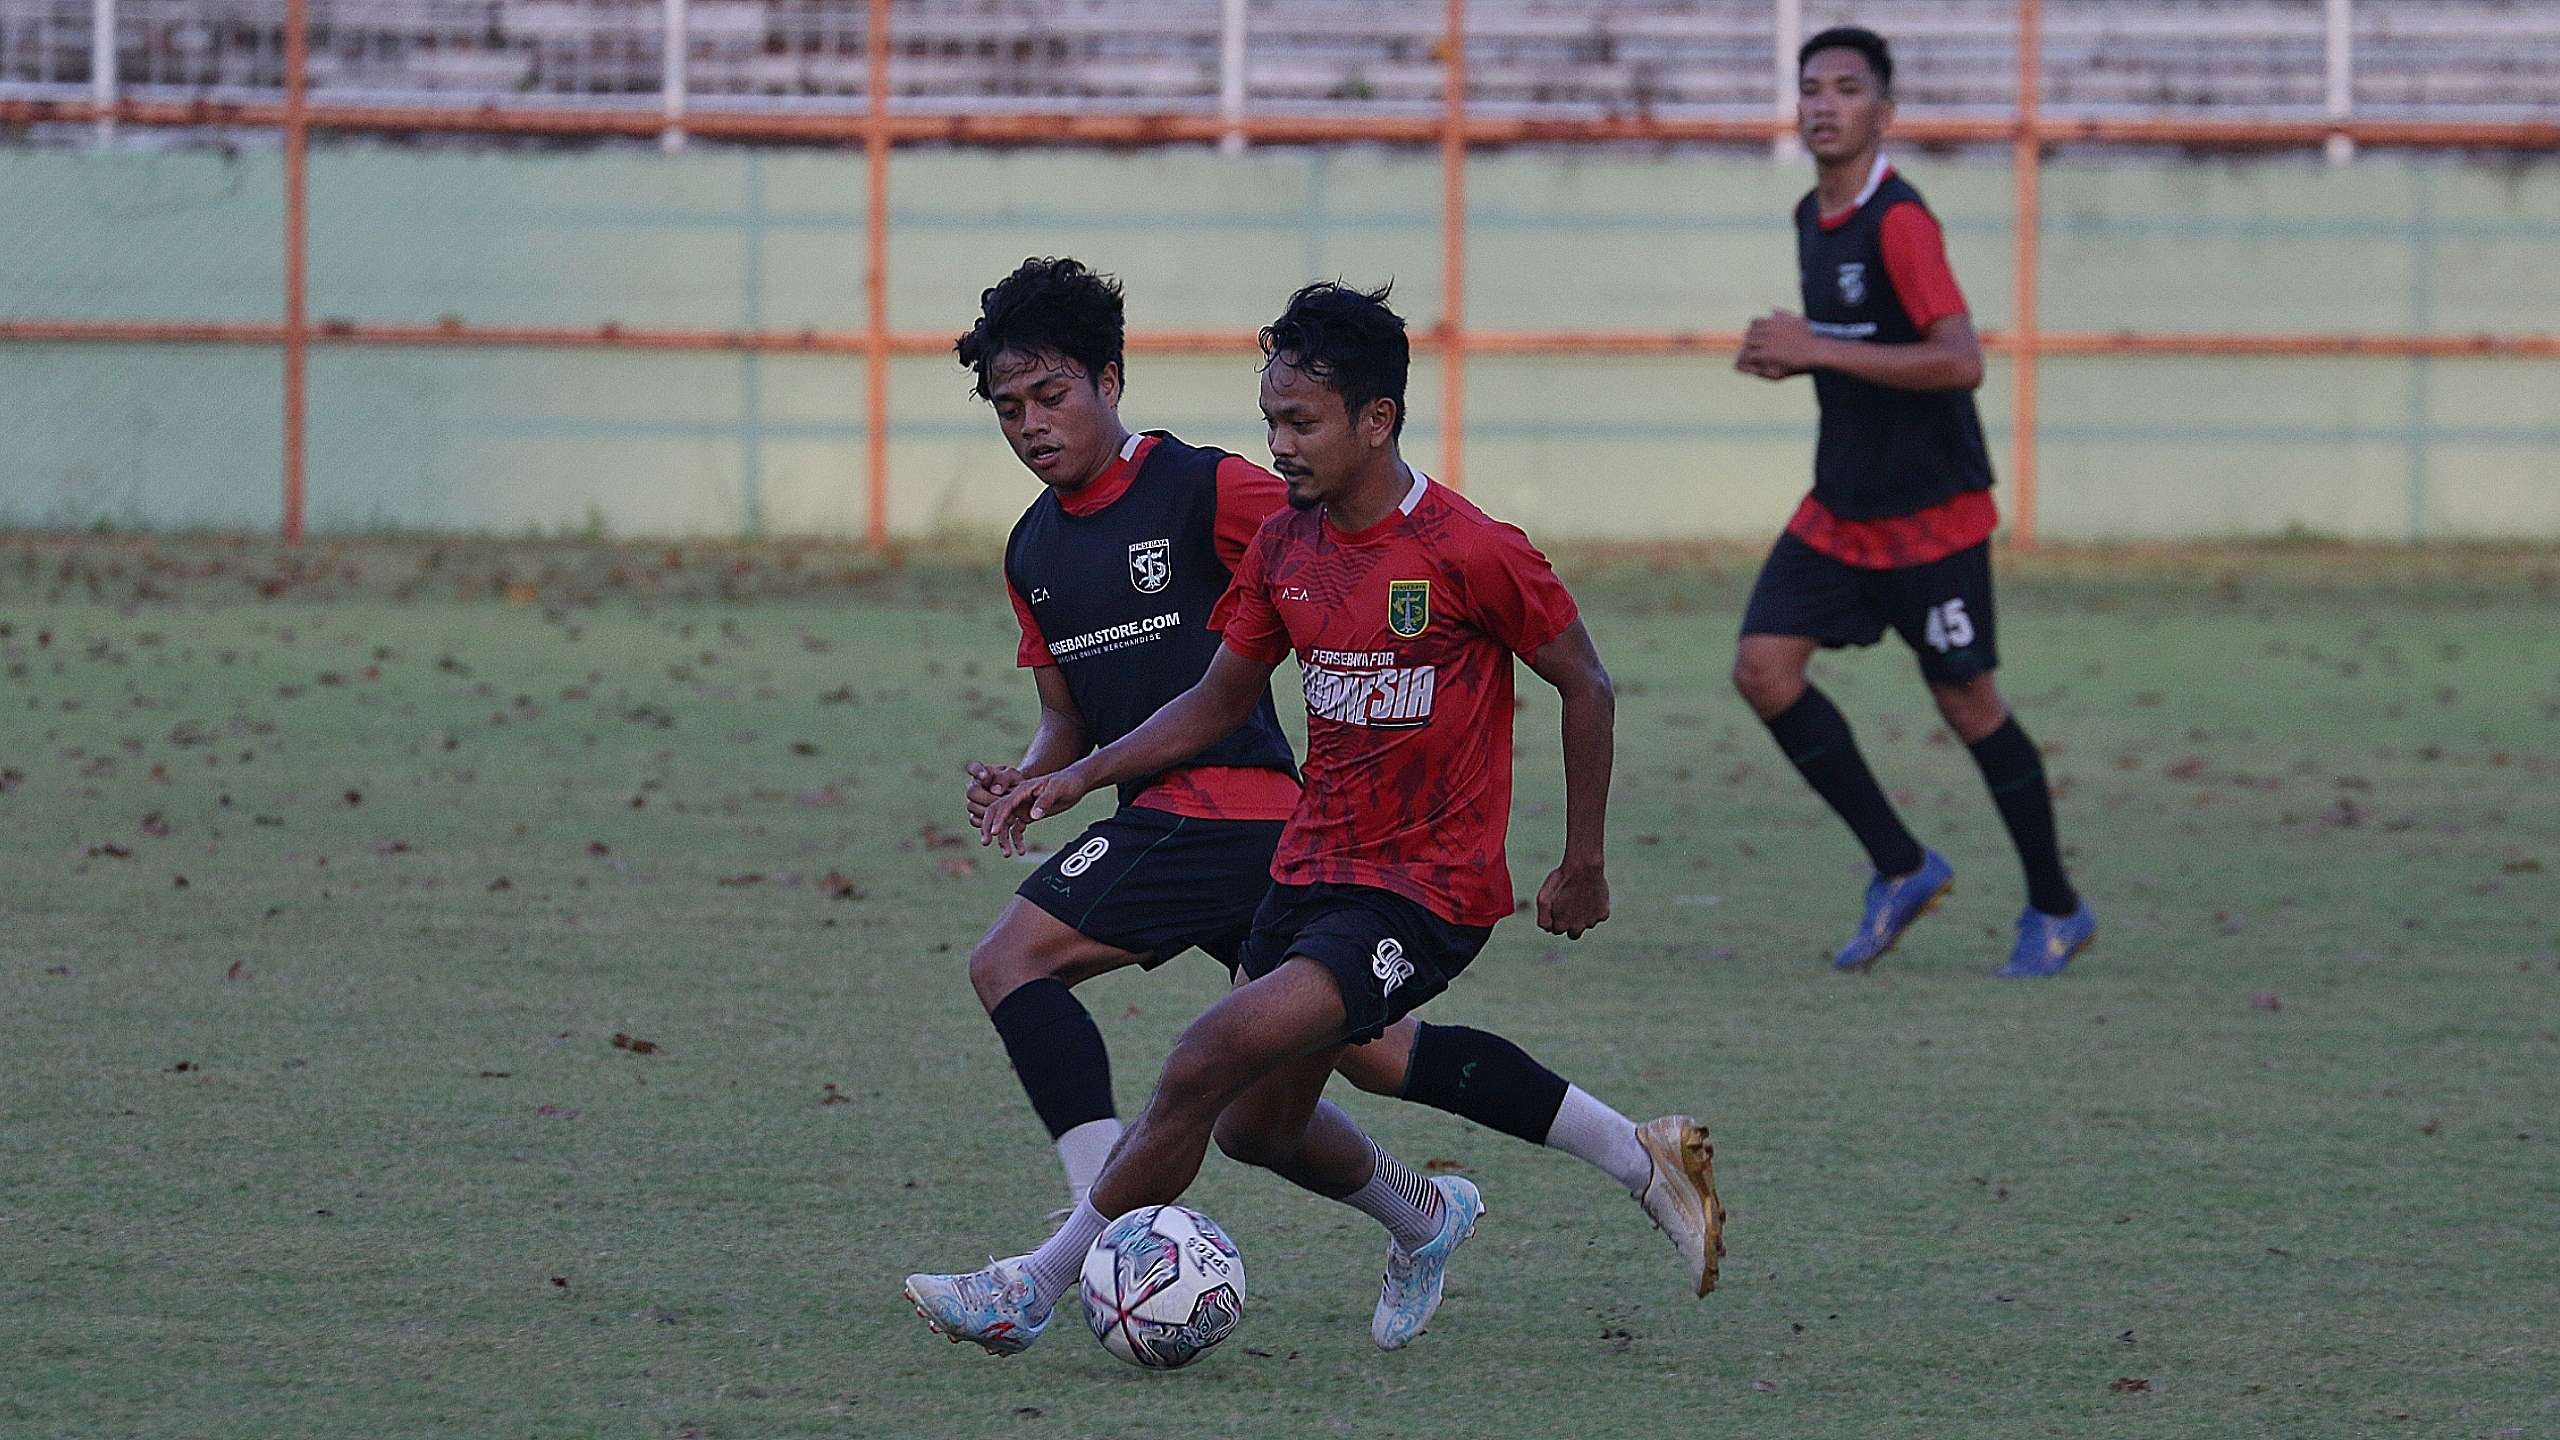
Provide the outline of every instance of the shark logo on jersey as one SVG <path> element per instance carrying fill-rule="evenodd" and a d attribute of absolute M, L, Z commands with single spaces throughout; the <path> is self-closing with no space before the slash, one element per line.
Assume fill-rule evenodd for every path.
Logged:
<path fill-rule="evenodd" d="M 1844 303 L 1853 306 L 1861 304 L 1866 297 L 1865 262 L 1844 262 L 1838 266 L 1838 286 L 1840 297 Z"/>
<path fill-rule="evenodd" d="M 1388 624 L 1393 633 L 1404 638 L 1413 638 L 1422 634 L 1430 622 L 1430 580 L 1392 580 L 1388 588 Z"/>
<path fill-rule="evenodd" d="M 1135 543 L 1128 546 L 1130 577 L 1134 588 L 1141 594 L 1156 594 L 1166 589 L 1171 580 L 1170 539 L 1155 539 Z"/>
<path fill-rule="evenodd" d="M 1402 943 L 1391 936 L 1380 940 L 1373 952 L 1371 969 L 1373 974 L 1383 982 L 1382 998 L 1388 996 L 1415 973 L 1415 965 L 1404 957 Z"/>

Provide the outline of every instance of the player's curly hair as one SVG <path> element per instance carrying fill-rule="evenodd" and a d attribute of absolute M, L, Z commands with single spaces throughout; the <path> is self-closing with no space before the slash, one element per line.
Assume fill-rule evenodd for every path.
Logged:
<path fill-rule="evenodd" d="M 1282 315 L 1260 331 L 1259 342 L 1267 361 L 1282 360 L 1340 393 L 1347 412 L 1356 416 L 1368 403 L 1384 397 L 1395 404 L 1394 435 L 1400 436 L 1405 423 L 1410 350 L 1405 321 L 1386 304 L 1393 282 L 1366 292 L 1336 281 L 1312 283 L 1293 293 Z"/>
<path fill-rule="evenodd" d="M 1893 86 L 1894 65 L 1888 42 L 1876 32 L 1859 26 L 1841 26 L 1824 30 L 1805 41 L 1799 51 L 1799 70 L 1816 54 L 1830 49 L 1846 49 L 1861 54 L 1867 61 L 1881 91 L 1889 97 Z"/>
<path fill-rule="evenodd" d="M 1081 365 L 1090 383 L 1098 385 L 1105 365 L 1117 366 L 1126 385 L 1123 287 L 1116 278 L 1096 273 L 1075 259 L 1030 257 L 1000 283 L 982 292 L 980 316 L 974 326 L 954 343 L 959 364 L 975 373 L 974 392 L 981 400 L 990 398 L 990 368 L 1005 352 L 1053 353 Z"/>

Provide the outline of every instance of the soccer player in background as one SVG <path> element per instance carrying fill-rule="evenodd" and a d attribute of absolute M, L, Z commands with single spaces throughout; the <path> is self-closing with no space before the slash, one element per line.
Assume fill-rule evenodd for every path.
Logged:
<path fill-rule="evenodd" d="M 1198 682 L 1130 733 L 1054 772 L 1017 783 L 984 808 L 981 833 L 1018 852 L 1024 824 L 1062 812 L 1092 790 L 1164 772 L 1233 733 L 1266 703 L 1270 674 L 1293 649 L 1300 659 L 1310 732 L 1305 785 L 1238 960 L 1238 985 L 1184 1031 L 1149 1102 L 1065 1224 L 1038 1250 L 967 1275 L 911 1275 L 906 1294 L 937 1331 L 1009 1354 L 1038 1336 L 1110 1217 L 1178 1198 L 1194 1179 L 1209 1144 L 1380 1220 L 1392 1239 L 1371 1335 L 1382 1349 L 1409 1344 L 1439 1305 L 1448 1257 L 1472 1234 L 1482 1206 L 1472 1183 L 1449 1176 L 1427 1182 L 1376 1147 L 1321 1091 L 1347 1048 L 1377 1041 L 1462 971 L 1513 907 L 1505 851 L 1511 770 L 1512 656 L 1522 656 L 1563 695 L 1568 802 L 1566 858 L 1537 896 L 1540 927 L 1576 939 L 1609 915 L 1602 849 L 1614 706 L 1607 677 L 1566 591 L 1528 539 L 1408 468 L 1397 453 L 1409 356 L 1403 322 L 1375 295 L 1325 283 L 1302 289 L 1264 336 L 1263 414 L 1291 507 L 1261 527 L 1213 621 L 1225 638 Z M 1700 1138 L 1697 1227 L 1711 1254 L 1721 1221 Z"/>
<path fill-rule="evenodd" d="M 1118 282 L 1071 259 L 1031 259 L 983 295 L 978 320 L 955 348 L 1017 457 L 1044 486 L 1009 538 L 1004 574 L 1020 628 L 1017 662 L 1033 672 L 1041 720 L 1018 764 L 970 764 L 967 802 L 972 822 L 1027 777 L 1045 776 L 1120 738 L 1200 680 L 1220 646 L 1209 619 L 1262 522 L 1289 504 L 1283 481 L 1247 460 L 1159 433 L 1130 433 L 1118 414 L 1125 376 L 1123 298 Z M 1274 852 L 1301 796 L 1292 753 L 1265 686 L 1238 724 L 1204 749 L 1120 784 L 1118 808 L 1050 857 L 1021 887 L 970 956 L 970 978 L 1065 1166 L 1072 1201 L 1081 1200 L 1120 1134 L 1103 1036 L 1071 988 L 1128 965 L 1152 968 L 1195 946 L 1232 967 L 1269 883 Z M 1420 1101 L 1588 1161 L 1639 1197 L 1681 1250 L 1696 1293 L 1712 1285 L 1713 1250 L 1704 1224 L 1712 1182 L 1705 1136 L 1688 1116 L 1663 1116 L 1640 1127 L 1495 1034 L 1404 1018 L 1373 1043 L 1343 1050 L 1338 1069 L 1363 1090 Z"/>
<path fill-rule="evenodd" d="M 1819 33 L 1801 47 L 1798 130 L 1817 167 L 1817 186 L 1795 208 L 1803 315 L 1779 310 L 1750 323 L 1735 368 L 1774 381 L 1810 372 L 1821 409 L 1814 482 L 1760 572 L 1741 626 L 1733 682 L 1794 765 L 1853 831 L 1875 867 L 1858 930 L 1832 962 L 1843 971 L 1871 967 L 1953 884 L 1953 867 L 1909 833 L 1860 755 L 1845 717 L 1805 674 L 1816 649 L 1874 644 L 1889 626 L 1912 648 L 1941 715 L 1974 756 L 2024 867 L 2028 897 L 2002 977 L 2052 977 L 2094 938 L 2095 921 L 2063 867 L 2049 788 L 2037 750 L 1999 695 L 1989 541 L 1997 522 L 1987 448 L 1972 394 L 1984 375 L 1980 344 L 1946 258 L 1941 230 L 1915 189 L 1896 173 L 1880 149 L 1892 114 L 1893 63 L 1885 40 L 1868 30 L 1844 26 Z"/>

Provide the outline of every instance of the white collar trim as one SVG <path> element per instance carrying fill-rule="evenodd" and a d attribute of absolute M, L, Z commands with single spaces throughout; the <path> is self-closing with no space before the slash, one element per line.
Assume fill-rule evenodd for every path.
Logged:
<path fill-rule="evenodd" d="M 1143 432 L 1132 432 L 1124 443 L 1119 452 L 1120 457 L 1123 461 L 1133 459 L 1145 437 Z"/>
<path fill-rule="evenodd" d="M 1852 212 L 1864 206 L 1877 192 L 1891 167 L 1887 156 L 1879 150 L 1864 185 L 1849 208 Z"/>
<path fill-rule="evenodd" d="M 1409 517 L 1417 509 L 1430 483 L 1427 476 L 1419 470 L 1414 470 L 1412 484 L 1398 506 L 1399 513 Z"/>

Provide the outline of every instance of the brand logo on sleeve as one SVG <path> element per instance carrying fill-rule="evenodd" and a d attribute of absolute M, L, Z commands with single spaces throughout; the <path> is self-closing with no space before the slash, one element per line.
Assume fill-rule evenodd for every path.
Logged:
<path fill-rule="evenodd" d="M 1170 539 L 1160 538 L 1131 544 L 1128 548 L 1131 584 L 1141 594 L 1156 594 L 1166 589 L 1171 580 Z"/>
<path fill-rule="evenodd" d="M 1388 936 L 1380 940 L 1373 952 L 1371 969 L 1373 974 L 1383 983 L 1382 998 L 1389 995 L 1415 973 L 1415 965 L 1404 957 L 1404 948 L 1399 940 Z"/>
<path fill-rule="evenodd" d="M 1861 304 L 1867 293 L 1864 262 L 1844 262 L 1838 266 L 1838 286 L 1840 297 L 1844 303 L 1853 306 Z"/>
<path fill-rule="evenodd" d="M 1430 580 L 1395 580 L 1388 583 L 1388 624 L 1392 632 L 1403 638 L 1413 638 L 1422 634 L 1430 623 Z"/>

